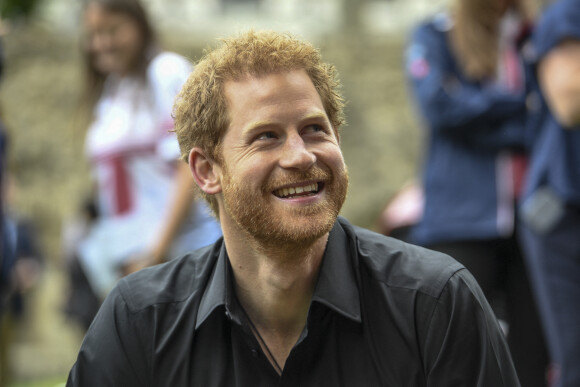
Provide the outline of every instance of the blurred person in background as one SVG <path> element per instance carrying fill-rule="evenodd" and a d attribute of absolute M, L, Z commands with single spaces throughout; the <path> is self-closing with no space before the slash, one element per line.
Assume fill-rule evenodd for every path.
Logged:
<path fill-rule="evenodd" d="M 424 201 L 422 185 L 417 179 L 412 179 L 408 181 L 389 198 L 379 214 L 376 228 L 379 233 L 407 242 L 410 242 L 412 231 L 422 217 Z"/>
<path fill-rule="evenodd" d="M 425 158 L 421 183 L 424 191 L 423 214 L 417 225 L 412 228 L 410 241 L 453 256 L 473 273 L 497 315 L 505 324 L 508 342 L 522 386 L 545 386 L 548 360 L 537 310 L 515 230 L 515 210 L 526 168 L 526 82 L 530 80 L 522 58 L 522 50 L 531 30 L 532 6 L 523 0 L 455 0 L 447 13 L 437 14 L 414 30 L 406 52 L 406 70 L 412 94 L 427 130 Z"/>
<path fill-rule="evenodd" d="M 4 182 L 7 146 L 7 134 L 2 119 L 2 111 L 0 107 L 0 317 L 2 312 L 3 298 L 4 290 L 12 262 L 13 250 L 13 244 L 10 237 L 9 237 L 7 225 L 5 224 L 4 207 L 5 186 Z M 1 82 L 4 67 L 3 46 L 1 38 L 0 40 L 0 80 Z"/>
<path fill-rule="evenodd" d="M 32 219 L 22 216 L 14 206 L 17 188 L 16 178 L 9 175 L 7 168 L 8 136 L 2 121 L 1 108 L 0 111 L 0 254 L 0 386 L 7 386 L 11 379 L 12 369 L 10 353 L 10 348 L 13 342 L 15 332 L 22 327 L 21 323 L 26 316 L 26 294 L 39 283 L 44 266 L 44 256 L 41 251 L 34 225 Z M 2 78 L 3 62 L 2 43 L 0 39 L 0 79 Z"/>
<path fill-rule="evenodd" d="M 4 208 L 5 226 L 9 234 L 11 264 L 8 273 L 4 273 L 3 283 L 3 297 L 1 309 L 2 321 L 0 361 L 0 386 L 5 386 L 12 379 L 12 368 L 10 350 L 18 334 L 26 334 L 29 327 L 30 317 L 29 297 L 41 281 L 45 266 L 44 252 L 41 247 L 34 219 L 22 214 L 15 205 L 18 190 L 16 176 L 5 174 L 4 179 Z"/>
<path fill-rule="evenodd" d="M 61 249 L 64 260 L 64 264 L 68 275 L 69 287 L 68 297 L 66 299 L 64 309 L 66 315 L 71 318 L 85 330 L 89 327 L 94 317 L 100 306 L 102 299 L 102 295 L 98 294 L 89 281 L 80 261 L 78 253 L 78 244 L 89 234 L 91 227 L 98 218 L 98 214 L 95 203 L 91 195 L 82 201 L 73 219 L 69 219 L 64 225 L 62 232 Z"/>
<path fill-rule="evenodd" d="M 189 62 L 177 54 L 163 51 L 157 43 L 155 35 L 144 8 L 137 0 L 86 0 L 83 5 L 83 51 L 86 64 L 87 86 L 86 94 L 92 117 L 86 136 L 86 154 L 91 164 L 95 185 L 95 207 L 98 214 L 84 235 L 67 243 L 74 243 L 83 271 L 95 292 L 102 299 L 119 277 L 142 267 L 162 262 L 188 251 L 213 243 L 221 234 L 219 224 L 204 203 L 193 199 L 191 177 L 186 163 L 178 160 L 179 149 L 173 127 L 171 112 L 174 98 L 192 69 Z"/>
<path fill-rule="evenodd" d="M 14 254 L 15 242 L 10 231 L 8 220 L 4 213 L 5 193 L 5 169 L 7 145 L 7 135 L 2 120 L 2 112 L 0 108 L 0 386 L 4 386 L 7 381 L 9 369 L 7 352 L 8 348 L 8 319 L 5 311 L 11 285 L 10 282 L 11 274 L 14 261 Z M 4 61 L 2 40 L 0 38 L 0 82 L 2 78 Z"/>
<path fill-rule="evenodd" d="M 532 38 L 534 74 L 534 84 L 539 96 L 539 112 L 529 121 L 535 128 L 531 131 L 535 135 L 521 209 L 521 231 L 525 254 L 531 271 L 532 282 L 538 302 L 549 350 L 554 363 L 553 385 L 559 387 L 580 387 L 580 309 L 578 302 L 580 298 L 580 2 L 576 0 L 562 0 L 555 3 L 545 10 L 536 27 Z"/>

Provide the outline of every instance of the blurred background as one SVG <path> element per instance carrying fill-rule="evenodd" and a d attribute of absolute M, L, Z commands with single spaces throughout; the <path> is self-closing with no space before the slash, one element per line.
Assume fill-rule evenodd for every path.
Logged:
<path fill-rule="evenodd" d="M 1 0 L 0 34 L 3 42 L 5 67 L 0 89 L 1 115 L 9 135 L 8 167 L 13 187 L 9 206 L 32 224 L 38 247 L 45 261 L 40 277 L 25 295 L 25 314 L 10 330 L 12 345 L 2 354 L 11 366 L 12 381 L 8 386 L 54 386 L 63 384 L 76 356 L 83 334 L 79 327 L 66 319 L 63 308 L 67 288 L 61 244 L 63 222 L 72 216 L 85 193 L 89 178 L 83 148 L 86 124 L 79 113 L 79 102 L 82 85 L 79 43 L 81 1 L 77 0 Z M 380 213 L 387 201 L 403 184 L 416 175 L 421 151 L 421 133 L 419 124 L 410 105 L 403 74 L 403 47 L 410 28 L 419 20 L 445 6 L 444 0 L 144 0 L 165 48 L 180 53 L 195 62 L 205 48 L 214 45 L 216 38 L 250 28 L 267 28 L 292 32 L 320 46 L 324 60 L 335 64 L 341 76 L 347 101 L 347 125 L 342 132 L 342 146 L 350 173 L 350 190 L 343 214 L 355 224 L 374 229 Z"/>

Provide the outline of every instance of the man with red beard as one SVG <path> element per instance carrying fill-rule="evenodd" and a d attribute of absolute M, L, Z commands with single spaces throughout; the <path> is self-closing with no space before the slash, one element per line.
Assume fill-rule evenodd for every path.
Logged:
<path fill-rule="evenodd" d="M 343 104 L 335 67 L 321 62 L 319 52 L 311 45 L 284 34 L 252 31 L 228 40 L 200 60 L 178 98 L 174 109 L 178 139 L 200 194 L 209 202 L 222 227 L 224 237 L 213 245 L 157 267 L 146 269 L 122 279 L 108 297 L 89 330 L 68 380 L 67 386 L 457 386 L 520 386 L 507 347 L 493 313 L 472 276 L 452 258 L 379 235 L 352 225 L 338 215 L 346 196 L 348 177 L 340 147 L 338 129 L 343 123 Z"/>

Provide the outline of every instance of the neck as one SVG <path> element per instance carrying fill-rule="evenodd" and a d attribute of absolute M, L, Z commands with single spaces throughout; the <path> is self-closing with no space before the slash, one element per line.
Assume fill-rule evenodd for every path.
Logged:
<path fill-rule="evenodd" d="M 257 326 L 269 327 L 279 331 L 292 330 L 297 324 L 301 330 L 304 325 L 305 320 L 325 248 L 328 234 L 311 245 L 305 248 L 298 248 L 282 253 L 278 250 L 273 253 L 267 251 L 252 249 L 246 249 L 242 251 L 231 248 L 226 240 L 226 246 L 234 275 L 236 290 L 239 300 Z"/>
<path fill-rule="evenodd" d="M 234 238 L 228 238 L 227 232 L 224 232 L 224 238 L 233 272 L 237 297 L 258 332 L 254 334 L 264 341 L 261 345 L 271 352 L 277 363 L 283 368 L 287 357 L 305 327 L 308 311 L 328 237 L 328 233 L 307 247 L 295 247 L 290 250 L 257 248 L 245 240 L 238 241 Z"/>

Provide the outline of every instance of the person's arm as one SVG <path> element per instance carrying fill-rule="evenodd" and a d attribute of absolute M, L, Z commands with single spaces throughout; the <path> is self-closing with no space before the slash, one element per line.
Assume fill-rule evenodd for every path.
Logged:
<path fill-rule="evenodd" d="M 150 367 L 148 363 L 148 346 L 140 342 L 140 337 L 144 334 L 146 322 L 135 313 L 130 311 L 118 287 L 108 295 L 90 327 L 81 346 L 78 357 L 69 374 L 66 386 L 71 387 L 99 386 L 106 387 L 125 386 L 129 387 L 148 386 Z"/>
<path fill-rule="evenodd" d="M 540 62 L 538 68 L 538 77 L 543 93 L 552 113 L 556 119 L 563 127 L 571 129 L 576 129 L 580 128 L 580 40 L 574 39 L 570 39 L 564 41 L 551 50 Z"/>
<path fill-rule="evenodd" d="M 406 71 L 411 92 L 421 115 L 427 125 L 434 133 L 470 141 L 472 143 L 485 144 L 497 148 L 523 143 L 523 133 L 514 133 L 505 130 L 503 123 L 513 119 L 521 119 L 525 112 L 525 93 L 515 94 L 506 92 L 495 86 L 479 86 L 474 83 L 462 81 L 453 71 L 454 64 L 447 41 L 442 32 L 437 32 L 427 26 L 415 30 L 406 53 Z M 518 124 L 510 126 L 518 129 Z"/>
<path fill-rule="evenodd" d="M 516 387 L 520 386 L 507 344 L 494 314 L 474 278 L 467 270 L 463 269 L 455 273 L 449 280 L 446 286 L 433 308 L 430 319 L 426 323 L 422 344 L 424 364 L 428 387 L 451 386 L 477 386 Z"/>
<path fill-rule="evenodd" d="M 181 225 L 186 217 L 192 215 L 192 204 L 194 200 L 194 194 L 193 187 L 194 181 L 186 162 L 178 161 L 173 194 L 170 207 L 164 220 L 165 224 L 160 235 L 152 250 L 153 263 L 155 264 L 163 262 L 167 259 L 166 254 L 170 246 L 177 234 Z"/>
<path fill-rule="evenodd" d="M 182 224 L 187 217 L 193 215 L 192 206 L 194 199 L 193 185 L 194 183 L 186 162 L 178 161 L 178 164 L 175 177 L 174 188 L 170 202 L 171 203 L 162 221 L 163 225 L 160 233 L 157 238 L 153 243 L 149 250 L 137 255 L 131 259 L 124 269 L 124 274 L 130 274 L 150 265 L 154 265 L 165 262 L 168 259 L 167 254 L 171 244 L 177 235 Z"/>
<path fill-rule="evenodd" d="M 170 52 L 162 52 L 153 59 L 147 70 L 147 79 L 154 98 L 155 108 L 160 119 L 160 127 L 165 131 L 166 135 L 159 139 L 156 149 L 157 155 L 167 162 L 175 161 L 177 165 L 175 173 L 173 188 L 169 198 L 170 204 L 164 216 L 161 220 L 162 224 L 159 233 L 148 249 L 135 256 L 124 269 L 124 274 L 132 273 L 144 267 L 161 263 L 170 258 L 167 254 L 172 243 L 177 236 L 181 226 L 186 218 L 192 215 L 194 197 L 193 188 L 194 183 L 186 163 L 178 160 L 180 153 L 175 134 L 169 134 L 173 129 L 173 120 L 171 116 L 172 106 L 176 96 L 192 70 L 192 66 L 189 61 L 177 54 Z"/>
<path fill-rule="evenodd" d="M 160 157 L 166 160 L 175 160 L 177 164 L 173 188 L 170 199 L 170 205 L 162 220 L 163 224 L 160 232 L 143 259 L 137 259 L 128 271 L 133 272 L 144 266 L 161 263 L 170 258 L 166 256 L 171 245 L 178 233 L 181 225 L 188 216 L 192 216 L 192 204 L 194 200 L 193 179 L 186 163 L 178 159 L 180 153 L 175 135 L 169 133 L 173 128 L 173 121 L 171 117 L 171 108 L 176 95 L 179 91 L 192 70 L 191 63 L 177 54 L 166 52 L 154 58 L 148 69 L 148 80 L 155 98 L 155 103 L 161 116 L 165 117 L 164 127 L 168 134 L 159 143 L 157 151 Z"/>

